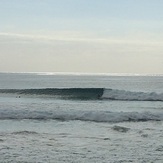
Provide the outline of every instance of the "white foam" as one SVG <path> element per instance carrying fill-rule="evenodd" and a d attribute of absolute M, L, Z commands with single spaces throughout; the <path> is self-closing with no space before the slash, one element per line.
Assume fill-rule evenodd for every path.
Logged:
<path fill-rule="evenodd" d="M 116 122 L 135 121 L 148 121 L 152 120 L 157 121 L 162 121 L 163 119 L 163 112 L 162 114 L 158 113 L 144 112 L 141 113 L 137 112 L 119 112 L 99 111 L 75 111 L 71 112 L 65 111 L 56 111 L 52 112 L 40 111 L 26 111 L 16 110 L 12 111 L 0 110 L 0 119 L 9 119 L 20 120 L 24 119 L 43 120 L 59 120 L 63 121 L 78 120 L 84 121 L 103 122 Z"/>
<path fill-rule="evenodd" d="M 129 100 L 142 101 L 163 101 L 163 93 L 159 94 L 158 94 L 154 92 L 149 93 L 141 92 L 134 92 L 122 90 L 110 89 L 104 89 L 104 93 L 102 97 L 104 99 L 119 100 L 126 100 L 131 101 Z"/>

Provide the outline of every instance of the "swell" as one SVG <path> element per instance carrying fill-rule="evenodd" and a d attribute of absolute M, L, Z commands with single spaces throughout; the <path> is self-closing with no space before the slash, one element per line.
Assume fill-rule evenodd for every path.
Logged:
<path fill-rule="evenodd" d="M 8 93 L 22 95 L 41 95 L 52 96 L 58 98 L 75 99 L 97 99 L 103 95 L 104 89 L 102 88 L 46 88 L 44 89 L 0 89 L 0 93 Z"/>
<path fill-rule="evenodd" d="M 43 89 L 0 89 L 0 93 L 5 93 L 5 94 L 9 93 L 12 94 L 16 94 L 17 96 L 26 95 L 33 95 L 45 97 L 43 96 L 48 96 L 56 98 L 67 99 L 71 99 L 90 100 L 99 100 L 97 99 L 103 100 L 101 99 L 110 100 L 114 100 L 133 101 L 163 101 L 163 93 L 157 94 L 159 93 L 153 92 L 135 92 L 123 90 L 114 89 L 100 88 L 47 88 Z"/>

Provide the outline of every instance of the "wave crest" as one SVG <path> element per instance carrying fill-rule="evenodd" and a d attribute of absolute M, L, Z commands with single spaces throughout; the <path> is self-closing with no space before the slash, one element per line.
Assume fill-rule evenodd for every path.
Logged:
<path fill-rule="evenodd" d="M 44 89 L 2 89 L 1 88 L 0 93 L 7 93 L 23 95 L 36 95 L 47 96 L 51 96 L 56 98 L 73 99 L 82 99 L 80 100 L 88 99 L 86 100 L 93 99 L 97 99 L 103 95 L 103 93 L 104 89 L 102 88 L 46 88 Z"/>
<path fill-rule="evenodd" d="M 161 113 L 141 112 L 143 113 L 135 112 L 119 112 L 99 111 L 79 111 L 69 112 L 57 111 L 53 112 L 39 111 L 30 111 L 32 112 L 27 111 L 23 111 L 19 110 L 11 111 L 1 110 L 0 113 L 0 120 L 8 120 L 6 119 L 19 120 L 27 119 L 36 120 L 51 120 L 68 121 L 72 121 L 77 120 L 84 121 L 103 122 L 113 123 L 120 122 L 125 122 L 129 121 L 133 122 L 146 121 L 152 121 L 150 120 L 157 121 L 162 121 L 163 119 L 163 113 L 159 114 Z"/>
<path fill-rule="evenodd" d="M 0 89 L 0 93 L 4 93 L 17 94 L 19 98 L 19 95 L 25 95 L 32 96 L 34 95 L 44 97 L 44 96 L 49 97 L 64 99 L 69 99 L 88 100 L 103 100 L 101 99 L 110 100 L 115 100 L 134 101 L 163 101 L 163 93 L 157 94 L 159 93 L 153 92 L 134 92 L 123 90 L 112 89 L 100 88 L 47 88 L 43 89 Z"/>

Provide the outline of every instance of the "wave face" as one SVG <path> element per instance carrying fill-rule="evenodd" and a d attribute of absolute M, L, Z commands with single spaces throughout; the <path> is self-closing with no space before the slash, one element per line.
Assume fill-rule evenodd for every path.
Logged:
<path fill-rule="evenodd" d="M 97 99 L 103 95 L 104 89 L 102 88 L 65 88 L 61 89 L 57 88 L 48 88 L 44 89 L 2 89 L 1 88 L 0 93 L 9 93 L 14 94 L 35 95 L 47 95 L 60 98 L 73 99 L 89 99 Z"/>
<path fill-rule="evenodd" d="M 0 110 L 0 120 L 11 120 L 9 119 L 16 120 L 22 120 L 26 119 L 37 120 L 41 121 L 42 120 L 52 120 L 67 121 L 71 121 L 78 120 L 83 121 L 102 122 L 112 123 L 125 122 L 130 122 L 149 121 L 162 121 L 163 119 L 163 113 L 159 113 L 143 112 L 142 113 L 138 112 L 119 112 L 99 111 L 75 111 L 71 112 L 65 111 L 28 111 L 16 110 L 10 111 L 4 110 Z"/>
<path fill-rule="evenodd" d="M 163 101 L 163 93 L 159 94 L 158 94 L 154 92 L 149 93 L 141 92 L 134 92 L 122 90 L 110 89 L 105 89 L 102 97 L 104 99 L 117 100 L 132 101 Z"/>
<path fill-rule="evenodd" d="M 122 90 L 113 89 L 97 88 L 46 88 L 44 89 L 0 89 L 0 93 L 8 93 L 20 95 L 30 95 L 51 96 L 56 98 L 71 99 L 90 100 L 104 99 L 107 100 L 114 100 L 133 101 L 163 101 L 163 93 L 157 94 L 159 93 L 151 92 L 148 93 L 144 92 L 134 92 Z"/>

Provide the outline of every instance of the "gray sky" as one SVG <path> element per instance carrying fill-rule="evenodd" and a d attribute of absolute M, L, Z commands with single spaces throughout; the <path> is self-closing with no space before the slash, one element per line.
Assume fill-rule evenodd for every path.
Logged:
<path fill-rule="evenodd" d="M 98 73 L 140 73 L 163 74 L 163 0 L 0 0 L 0 72 L 75 72 Z"/>

